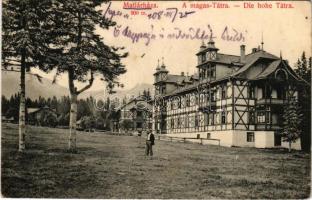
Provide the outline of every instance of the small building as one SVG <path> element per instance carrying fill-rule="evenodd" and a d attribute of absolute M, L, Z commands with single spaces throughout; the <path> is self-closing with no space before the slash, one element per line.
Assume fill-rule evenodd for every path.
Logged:
<path fill-rule="evenodd" d="M 27 108 L 27 123 L 32 125 L 43 126 L 56 126 L 57 124 L 57 114 L 55 109 L 52 109 L 47 106 L 45 106 L 41 108 Z"/>
<path fill-rule="evenodd" d="M 152 103 L 149 99 L 142 95 L 135 98 L 133 98 L 127 103 L 123 105 L 118 109 L 120 113 L 120 117 L 118 121 L 118 125 L 117 125 L 115 121 L 114 127 L 118 126 L 119 132 L 132 131 L 136 131 L 140 133 L 147 130 L 152 128 Z"/>

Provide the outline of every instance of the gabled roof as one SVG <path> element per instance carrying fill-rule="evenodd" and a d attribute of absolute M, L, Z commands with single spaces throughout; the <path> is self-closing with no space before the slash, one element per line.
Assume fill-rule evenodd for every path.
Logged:
<path fill-rule="evenodd" d="M 251 53 L 246 55 L 242 62 L 240 56 L 224 54 L 220 53 L 217 54 L 217 60 L 213 61 L 206 61 L 204 64 L 208 62 L 222 63 L 222 64 L 234 66 L 238 67 L 239 69 L 231 72 L 213 81 L 203 80 L 200 83 L 217 83 L 221 81 L 225 81 L 231 78 L 241 79 L 256 80 L 262 79 L 266 78 L 273 73 L 280 67 L 282 67 L 292 76 L 299 81 L 305 81 L 297 76 L 293 70 L 288 64 L 287 62 L 276 56 L 261 49 L 257 49 Z M 199 79 L 198 74 L 192 75 L 193 76 L 172 75 L 168 74 L 168 80 L 165 82 L 171 82 L 175 83 L 179 85 L 188 82 L 193 84 L 185 84 L 183 88 L 179 87 L 173 91 L 163 96 L 170 96 L 174 94 L 188 91 L 196 89 L 199 83 Z M 249 71 L 249 69 L 253 69 L 253 67 L 258 67 L 253 71 Z M 258 63 L 262 63 L 259 67 Z M 201 52 L 206 51 L 202 49 Z"/>
<path fill-rule="evenodd" d="M 251 80 L 255 80 L 264 79 L 266 78 L 273 73 L 282 65 L 292 77 L 299 81 L 301 81 L 306 82 L 296 74 L 293 70 L 288 64 L 288 63 L 274 55 L 273 55 L 262 50 L 261 50 L 251 54 L 249 54 L 246 60 L 246 64 L 241 68 L 230 76 L 232 77 L 236 77 L 245 78 Z M 266 60 L 267 64 L 263 70 L 260 73 L 256 74 L 252 74 L 248 75 L 243 72 L 247 71 L 250 68 L 254 66 L 255 63 L 261 60 Z"/>
<path fill-rule="evenodd" d="M 268 67 L 266 67 L 264 71 L 263 71 L 255 77 L 253 78 L 249 77 L 252 79 L 257 79 L 266 78 L 266 77 L 274 72 L 275 72 L 275 71 L 281 63 L 283 61 L 281 60 L 277 60 L 273 61 Z"/>
<path fill-rule="evenodd" d="M 248 60 L 253 59 L 255 57 L 260 57 L 272 59 L 280 59 L 280 58 L 274 55 L 263 50 L 257 50 L 256 52 L 252 52 L 252 53 L 246 55 L 246 62 L 248 62 Z"/>
<path fill-rule="evenodd" d="M 264 79 L 276 71 L 280 66 L 287 71 L 289 75 L 290 75 L 295 79 L 298 81 L 304 82 L 306 84 L 310 85 L 310 83 L 309 83 L 297 75 L 294 71 L 288 64 L 288 63 L 281 59 L 273 62 L 262 72 L 252 79 L 256 80 L 263 79 Z"/>
<path fill-rule="evenodd" d="M 40 110 L 40 108 L 27 108 L 28 115 L 29 114 L 36 112 Z"/>
<path fill-rule="evenodd" d="M 132 99 L 128 102 L 122 105 L 118 108 L 117 109 L 117 110 L 121 110 L 122 109 L 126 106 L 134 102 L 135 101 L 143 101 L 147 103 L 148 104 L 150 104 L 150 101 L 147 101 L 146 97 L 145 97 L 142 95 L 139 96 Z M 133 106 L 135 106 L 134 104 Z"/>
<path fill-rule="evenodd" d="M 28 114 L 32 114 L 37 112 L 41 110 L 48 110 L 53 112 L 56 113 L 56 110 L 54 109 L 49 108 L 48 106 L 43 106 L 45 107 L 37 108 L 27 108 L 27 112 Z"/>
<path fill-rule="evenodd" d="M 152 111 L 152 105 L 148 102 L 144 101 L 145 104 L 139 103 L 135 105 L 131 108 L 129 109 L 132 110 L 143 110 Z"/>
<path fill-rule="evenodd" d="M 231 75 L 233 77 L 237 76 L 244 72 L 248 69 L 257 61 L 261 58 L 267 59 L 271 61 L 271 60 L 275 60 L 279 59 L 278 57 L 266 52 L 262 50 L 246 55 L 245 60 L 245 65 Z"/>

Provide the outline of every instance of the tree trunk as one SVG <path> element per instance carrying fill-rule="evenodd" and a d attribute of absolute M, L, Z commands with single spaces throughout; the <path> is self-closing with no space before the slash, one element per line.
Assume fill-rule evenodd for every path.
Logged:
<path fill-rule="evenodd" d="M 68 147 L 70 151 L 76 151 L 76 129 L 77 111 L 77 94 L 71 94 L 71 101 L 70 118 L 70 122 L 69 127 L 70 125 L 69 141 L 69 145 Z"/>
<path fill-rule="evenodd" d="M 288 148 L 290 154 L 291 150 L 291 141 L 289 141 L 289 150 Z"/>
<path fill-rule="evenodd" d="M 23 152 L 25 149 L 25 136 L 26 132 L 25 121 L 25 108 L 26 110 L 25 101 L 25 55 L 23 52 L 21 60 L 21 65 L 20 84 L 20 96 L 19 115 L 19 146 L 18 150 L 19 152 Z"/>

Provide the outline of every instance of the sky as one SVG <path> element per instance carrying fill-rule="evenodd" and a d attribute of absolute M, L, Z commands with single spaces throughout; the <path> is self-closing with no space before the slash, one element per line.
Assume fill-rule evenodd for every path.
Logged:
<path fill-rule="evenodd" d="M 215 44 L 220 53 L 236 55 L 240 55 L 240 45 L 246 45 L 246 54 L 250 53 L 251 49 L 260 45 L 262 40 L 264 50 L 278 56 L 282 54 L 283 59 L 287 59 L 292 67 L 304 50 L 308 56 L 311 56 L 311 4 L 307 1 L 302 2 L 296 1 L 290 1 L 286 3 L 291 4 L 292 8 L 278 8 L 275 1 L 260 1 L 262 2 L 251 1 L 250 3 L 254 4 L 254 8 L 244 8 L 244 2 L 237 1 L 229 2 L 224 2 L 230 8 L 214 8 L 211 2 L 200 1 L 199 4 L 209 4 L 213 7 L 203 9 L 191 8 L 191 4 L 196 4 L 196 2 L 183 1 L 179 2 L 172 1 L 166 2 L 149 2 L 157 7 L 150 10 L 137 10 L 139 15 L 131 15 L 131 10 L 123 8 L 125 2 L 121 1 L 115 1 L 108 4 L 105 4 L 100 8 L 107 18 L 112 17 L 112 21 L 116 21 L 117 26 L 113 27 L 108 30 L 97 29 L 97 33 L 103 37 L 105 43 L 112 46 L 125 47 L 125 51 L 129 52 L 129 56 L 121 61 L 126 65 L 127 73 L 121 76 L 119 80 L 125 85 L 124 89 L 130 89 L 141 83 L 147 83 L 152 84 L 154 79 L 153 74 L 159 60 L 165 64 L 170 73 L 175 74 L 179 74 L 183 71 L 184 73 L 195 74 L 197 60 L 196 55 L 202 42 L 208 43 L 208 39 L 202 40 L 201 38 L 189 39 L 173 39 L 170 34 L 176 33 L 180 30 L 185 33 L 193 33 L 198 29 L 209 36 L 211 30 L 214 37 Z M 234 36 L 236 31 L 242 35 L 242 39 L 236 38 L 237 42 L 225 39 L 223 32 L 227 28 L 229 36 Z M 103 88 L 104 83 L 97 79 L 90 90 L 98 90 Z M 57 78 L 58 84 L 67 87 L 67 76 L 64 75 Z M 135 34 L 139 35 L 139 33 L 155 37 L 149 41 L 145 38 L 130 38 Z M 258 8 L 258 3 L 272 4 L 272 8 Z M 52 80 L 55 72 L 48 74 L 40 74 Z M 83 84 L 78 84 L 78 88 L 83 86 Z M 136 1 L 141 3 L 146 1 Z M 160 15 L 160 19 L 156 18 Z"/>

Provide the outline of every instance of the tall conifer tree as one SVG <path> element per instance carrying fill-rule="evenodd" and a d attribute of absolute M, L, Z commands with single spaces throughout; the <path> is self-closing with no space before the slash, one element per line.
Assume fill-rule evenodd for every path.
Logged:
<path fill-rule="evenodd" d="M 96 26 L 100 29 L 107 29 L 115 24 L 103 16 L 103 11 L 96 9 L 106 1 L 102 0 L 69 0 L 65 1 L 61 0 L 55 0 L 54 3 L 56 20 L 60 20 L 59 27 L 62 31 L 58 34 L 59 36 L 54 46 L 64 47 L 63 52 L 60 54 L 58 59 L 60 62 L 57 68 L 57 74 L 67 73 L 68 79 L 68 84 L 70 92 L 71 105 L 70 112 L 70 125 L 69 142 L 68 147 L 70 151 L 76 151 L 76 131 L 77 109 L 77 99 L 78 95 L 90 88 L 93 84 L 96 75 L 100 75 L 101 80 L 106 81 L 109 89 L 111 90 L 115 85 L 119 86 L 118 76 L 126 72 L 124 65 L 121 62 L 121 58 L 127 57 L 127 53 L 119 54 L 118 52 L 124 48 L 111 47 L 105 44 L 102 37 L 96 33 Z M 77 82 L 85 83 L 86 85 L 80 89 L 76 87 Z"/>

